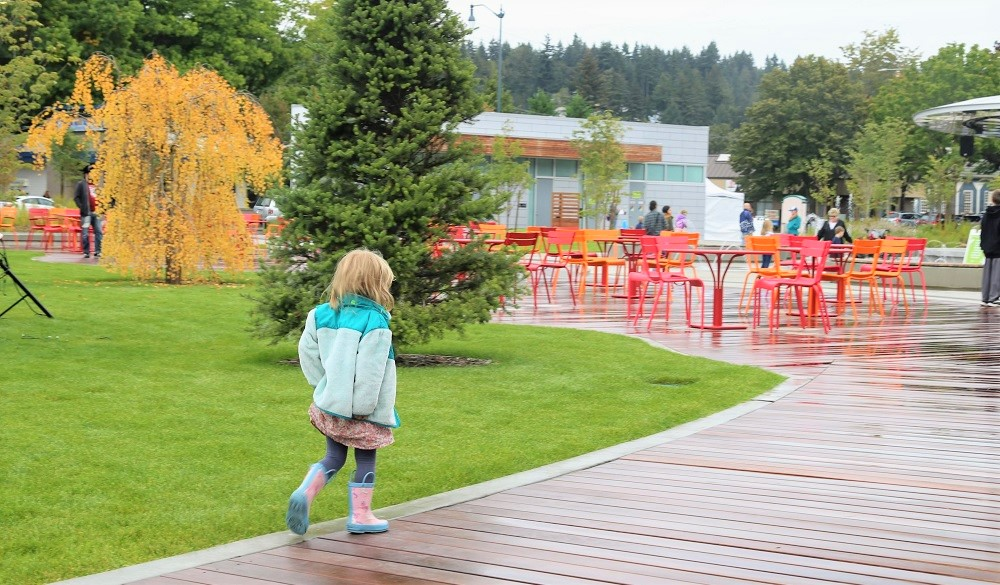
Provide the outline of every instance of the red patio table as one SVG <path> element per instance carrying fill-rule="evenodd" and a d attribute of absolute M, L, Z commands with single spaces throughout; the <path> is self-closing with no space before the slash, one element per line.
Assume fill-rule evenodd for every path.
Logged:
<path fill-rule="evenodd" d="M 761 255 L 765 252 L 743 249 L 716 249 L 684 248 L 683 252 L 697 255 L 705 259 L 712 277 L 713 302 L 712 321 L 708 324 L 698 324 L 692 323 L 690 327 L 711 330 L 728 330 L 747 329 L 748 325 L 736 323 L 723 324 L 722 311 L 725 278 L 735 258 L 750 255 Z M 728 259 L 723 267 L 723 257 L 728 257 Z M 714 257 L 714 267 L 712 261 Z"/>
<path fill-rule="evenodd" d="M 621 246 L 623 257 L 626 261 L 626 274 L 635 271 L 637 261 L 640 256 L 641 242 L 640 237 L 636 236 L 621 236 L 617 238 L 601 239 L 593 240 L 602 245 L 604 254 L 608 256 L 615 245 Z M 628 283 L 626 293 L 615 293 L 610 296 L 616 298 L 638 298 L 638 294 L 634 289 L 633 283 Z"/>

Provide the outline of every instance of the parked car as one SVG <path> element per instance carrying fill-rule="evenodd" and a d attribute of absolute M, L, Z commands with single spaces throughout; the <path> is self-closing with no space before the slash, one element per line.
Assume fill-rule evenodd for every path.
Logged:
<path fill-rule="evenodd" d="M 266 222 L 272 222 L 283 216 L 282 213 L 275 203 L 273 199 L 262 197 L 257 199 L 252 209 Z"/>
<path fill-rule="evenodd" d="M 883 219 L 888 222 L 897 225 L 903 225 L 913 227 L 917 226 L 920 216 L 920 214 L 909 212 L 889 212 Z"/>
<path fill-rule="evenodd" d="M 15 205 L 20 208 L 24 209 L 39 208 L 50 208 L 55 207 L 55 201 L 49 198 L 42 196 L 20 196 L 15 199 Z"/>

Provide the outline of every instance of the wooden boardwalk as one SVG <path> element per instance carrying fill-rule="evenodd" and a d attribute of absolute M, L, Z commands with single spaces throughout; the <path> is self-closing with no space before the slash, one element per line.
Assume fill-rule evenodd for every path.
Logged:
<path fill-rule="evenodd" d="M 570 302 L 521 309 L 497 321 L 583 328 L 637 335 L 680 352 L 769 368 L 804 382 L 799 389 L 769 405 L 718 426 L 584 470 L 459 504 L 394 520 L 387 534 L 357 536 L 339 533 L 141 581 L 149 585 L 216 584 L 220 585 L 366 583 L 534 583 L 557 584 L 612 583 L 951 584 L 1000 583 L 1000 310 L 940 300 L 883 319 L 839 322 L 826 337 L 819 328 L 709 332 L 657 325 L 649 332 L 624 326 L 624 301 L 597 298 L 574 310 Z"/>

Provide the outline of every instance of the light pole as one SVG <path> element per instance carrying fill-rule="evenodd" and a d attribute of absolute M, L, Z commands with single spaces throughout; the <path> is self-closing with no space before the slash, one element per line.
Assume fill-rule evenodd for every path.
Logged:
<path fill-rule="evenodd" d="M 499 19 L 498 54 L 498 78 L 497 101 L 496 112 L 502 112 L 502 78 L 503 56 L 502 25 L 505 13 L 501 5 L 499 12 L 495 12 L 488 6 L 484 4 L 470 4 L 470 15 L 468 19 L 469 22 L 475 22 L 474 8 L 478 6 L 486 9 L 493 14 Z"/>

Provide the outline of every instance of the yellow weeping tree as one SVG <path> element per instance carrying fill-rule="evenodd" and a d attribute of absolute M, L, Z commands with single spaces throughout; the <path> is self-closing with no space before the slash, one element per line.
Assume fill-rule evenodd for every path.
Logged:
<path fill-rule="evenodd" d="M 219 74 L 200 67 L 182 75 L 162 57 L 153 54 L 135 76 L 116 79 L 113 59 L 103 55 L 92 56 L 77 73 L 73 94 L 66 104 L 56 104 L 34 119 L 26 146 L 36 154 L 36 163 L 44 164 L 54 145 L 62 144 L 70 124 L 83 118 L 87 124 L 85 147 L 93 148 L 98 156 L 92 172 L 99 194 L 99 212 L 105 214 L 104 262 L 121 272 L 145 280 L 163 280 L 171 284 L 194 280 L 198 274 L 215 275 L 216 266 L 239 270 L 253 265 L 253 247 L 237 205 L 235 187 L 244 183 L 261 192 L 278 177 L 282 166 L 281 144 L 265 111 L 251 96 L 237 92 Z"/>

